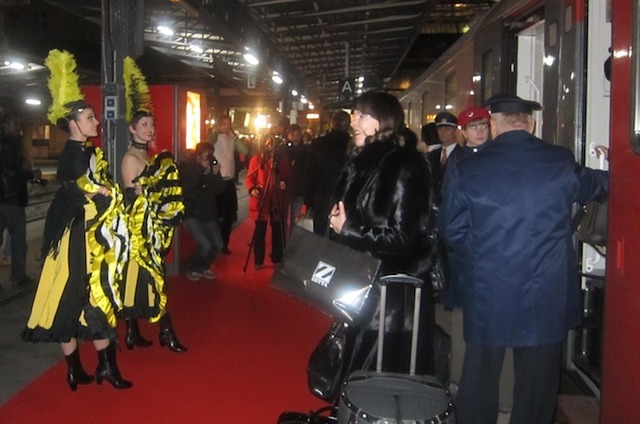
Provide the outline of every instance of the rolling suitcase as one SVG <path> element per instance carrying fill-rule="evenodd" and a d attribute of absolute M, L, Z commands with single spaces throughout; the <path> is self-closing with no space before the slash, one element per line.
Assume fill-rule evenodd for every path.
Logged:
<path fill-rule="evenodd" d="M 439 423 L 456 424 L 452 397 L 434 376 L 416 376 L 415 373 L 422 280 L 406 275 L 398 274 L 381 277 L 380 318 L 378 337 L 376 371 L 356 371 L 349 375 L 342 385 L 338 409 L 338 424 L 435 424 Z M 410 284 L 415 286 L 415 299 L 411 351 L 410 374 L 382 372 L 382 356 L 384 341 L 384 329 L 387 287 L 389 283 L 396 284 Z"/>

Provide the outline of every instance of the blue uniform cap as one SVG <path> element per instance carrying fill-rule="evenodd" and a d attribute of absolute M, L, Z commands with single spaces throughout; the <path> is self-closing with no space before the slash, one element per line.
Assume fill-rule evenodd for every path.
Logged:
<path fill-rule="evenodd" d="M 508 94 L 496 94 L 484 102 L 484 106 L 489 106 L 491 113 L 524 113 L 531 114 L 535 110 L 541 110 L 542 108 L 538 102 L 526 100 L 514 95 Z"/>
<path fill-rule="evenodd" d="M 458 123 L 458 121 L 456 117 L 452 114 L 448 112 L 439 112 L 441 113 L 437 114 L 435 120 L 436 126 L 448 126 L 457 127 Z"/>

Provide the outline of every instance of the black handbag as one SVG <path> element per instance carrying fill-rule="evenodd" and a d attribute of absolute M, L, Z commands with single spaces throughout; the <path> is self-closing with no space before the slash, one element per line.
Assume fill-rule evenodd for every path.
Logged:
<path fill-rule="evenodd" d="M 434 258 L 433 262 L 429 271 L 429 279 L 434 292 L 438 292 L 444 290 L 448 285 L 442 258 L 440 254 L 436 254 Z"/>
<path fill-rule="evenodd" d="M 287 243 L 282 265 L 276 270 L 271 279 L 271 286 L 335 318 L 350 324 L 367 317 L 359 316 L 379 272 L 381 261 L 363 252 L 354 250 L 346 246 L 306 230 L 299 226 L 295 226 Z"/>
<path fill-rule="evenodd" d="M 345 346 L 347 335 L 347 325 L 339 321 L 334 321 L 329 331 L 325 334 L 316 347 L 309 358 L 307 370 L 307 380 L 310 391 L 317 397 L 328 402 L 332 402 L 336 397 L 344 377 L 345 369 Z"/>
<path fill-rule="evenodd" d="M 608 224 L 608 201 L 600 203 L 596 202 L 591 202 L 583 207 L 582 215 L 577 229 L 578 237 L 582 242 L 590 245 L 604 255 L 606 251 Z"/>

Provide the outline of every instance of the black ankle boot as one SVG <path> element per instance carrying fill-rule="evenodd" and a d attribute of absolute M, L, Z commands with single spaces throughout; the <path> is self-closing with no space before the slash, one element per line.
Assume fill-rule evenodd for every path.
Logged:
<path fill-rule="evenodd" d="M 104 379 L 109 382 L 114 388 L 121 389 L 126 389 L 132 387 L 132 383 L 130 381 L 124 380 L 120 374 L 116 361 L 116 344 L 112 341 L 107 347 L 101 350 L 97 351 L 99 362 L 96 372 L 96 382 L 100 385 Z"/>
<path fill-rule="evenodd" d="M 178 353 L 182 352 L 186 352 L 188 349 L 179 342 L 172 326 L 171 319 L 169 313 L 165 313 L 159 321 L 160 331 L 159 338 L 159 342 L 162 347 L 167 346 L 171 350 Z"/>
<path fill-rule="evenodd" d="M 125 319 L 126 329 L 125 344 L 129 350 L 132 350 L 134 346 L 143 347 L 148 347 L 152 345 L 151 341 L 145 339 L 140 333 L 137 319 Z"/>
<path fill-rule="evenodd" d="M 78 384 L 84 385 L 92 383 L 94 380 L 94 376 L 87 374 L 83 368 L 80 361 L 79 350 L 77 346 L 76 349 L 69 355 L 64 356 L 68 366 L 67 378 L 67 382 L 70 387 L 72 391 L 76 391 Z"/>

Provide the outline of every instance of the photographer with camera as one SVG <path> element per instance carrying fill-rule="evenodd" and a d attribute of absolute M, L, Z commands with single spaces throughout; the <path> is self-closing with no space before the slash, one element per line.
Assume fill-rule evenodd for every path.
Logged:
<path fill-rule="evenodd" d="M 289 158 L 281 149 L 275 150 L 276 137 L 272 134 L 265 134 L 259 154 L 252 157 L 246 176 L 246 186 L 250 195 L 249 204 L 249 215 L 255 222 L 255 229 L 252 242 L 254 250 L 254 259 L 255 269 L 261 269 L 264 265 L 267 221 L 271 224 L 272 241 L 271 254 L 271 262 L 275 264 L 282 262 L 285 243 L 285 229 L 289 204 L 287 197 L 287 189 L 291 182 L 292 177 Z"/>
<path fill-rule="evenodd" d="M 183 190 L 185 207 L 185 216 L 183 224 L 195 242 L 196 250 L 190 259 L 187 266 L 187 279 L 195 281 L 202 279 L 216 279 L 215 273 L 211 270 L 211 266 L 223 247 L 223 241 L 218 221 L 216 198 L 225 190 L 225 184 L 220 172 L 221 167 L 214 155 L 214 146 L 208 142 L 202 142 L 197 144 L 194 155 L 180 165 L 180 172 Z"/>
<path fill-rule="evenodd" d="M 11 112 L 0 112 L 0 221 L 3 221 L 9 233 L 11 244 L 11 265 L 10 282 L 15 286 L 25 286 L 30 284 L 34 281 L 26 275 L 26 219 L 25 208 L 28 203 L 28 182 L 36 183 L 40 181 L 41 173 L 40 169 L 32 169 L 23 154 L 22 145 L 22 134 L 19 117 Z"/>

